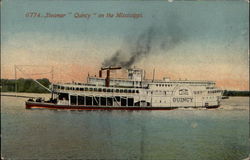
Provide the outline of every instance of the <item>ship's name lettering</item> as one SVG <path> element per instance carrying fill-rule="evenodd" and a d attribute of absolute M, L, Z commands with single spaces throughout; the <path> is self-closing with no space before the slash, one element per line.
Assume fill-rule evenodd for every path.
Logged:
<path fill-rule="evenodd" d="M 185 102 L 189 103 L 193 102 L 193 98 L 173 98 L 173 102 Z"/>

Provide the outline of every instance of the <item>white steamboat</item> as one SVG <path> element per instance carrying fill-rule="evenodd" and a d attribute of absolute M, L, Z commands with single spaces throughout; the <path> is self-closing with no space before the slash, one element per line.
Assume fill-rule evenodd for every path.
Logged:
<path fill-rule="evenodd" d="M 99 73 L 99 77 L 93 76 L 87 76 L 87 83 L 77 83 L 55 84 L 52 85 L 53 91 L 53 97 L 50 101 L 36 100 L 30 100 L 26 102 L 26 108 L 28 109 L 37 107 L 40 108 L 68 109 L 87 110 L 101 109 L 106 110 L 166 110 L 180 108 L 216 108 L 220 106 L 220 102 L 222 95 L 222 90 L 215 86 L 215 82 L 211 81 L 183 80 L 171 80 L 168 78 L 163 78 L 163 80 L 145 79 L 145 71 L 137 68 L 132 68 L 127 70 L 128 75 L 127 78 L 111 78 L 110 75 L 111 70 L 120 69 L 122 67 L 108 67 L 100 69 Z M 106 72 L 106 77 L 102 76 L 103 72 Z"/>

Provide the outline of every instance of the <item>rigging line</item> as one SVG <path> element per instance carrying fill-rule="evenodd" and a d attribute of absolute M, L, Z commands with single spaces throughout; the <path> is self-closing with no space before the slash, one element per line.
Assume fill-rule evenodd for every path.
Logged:
<path fill-rule="evenodd" d="M 47 91 L 52 92 L 51 90 L 46 87 L 36 80 L 35 79 L 31 79 L 33 80 L 42 87 L 47 90 Z M 29 75 L 23 72 L 20 68 L 16 67 L 18 70 L 27 76 L 29 76 Z"/>
<path fill-rule="evenodd" d="M 47 72 L 39 73 L 29 74 L 25 73 L 27 75 L 41 75 L 51 73 L 53 72 L 51 71 Z M 25 72 L 22 70 L 24 69 L 21 69 L 17 67 L 17 69 L 23 73 Z"/>

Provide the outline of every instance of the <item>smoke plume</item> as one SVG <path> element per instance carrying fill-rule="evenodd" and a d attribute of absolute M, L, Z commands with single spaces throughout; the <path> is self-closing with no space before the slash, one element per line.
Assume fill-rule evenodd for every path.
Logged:
<path fill-rule="evenodd" d="M 174 17 L 172 21 L 163 26 L 155 26 L 155 25 L 150 27 L 141 34 L 138 37 L 134 44 L 132 38 L 127 41 L 127 46 L 131 46 L 128 48 L 128 52 L 126 52 L 122 50 L 121 49 L 116 51 L 110 58 L 105 59 L 102 65 L 106 67 L 109 66 L 120 66 L 125 68 L 129 68 L 136 63 L 142 59 L 152 54 L 156 53 L 157 52 L 153 52 L 153 48 L 158 48 L 162 50 L 166 53 L 171 49 L 172 49 L 185 39 L 185 37 L 182 31 L 178 25 L 177 24 L 175 17 Z"/>

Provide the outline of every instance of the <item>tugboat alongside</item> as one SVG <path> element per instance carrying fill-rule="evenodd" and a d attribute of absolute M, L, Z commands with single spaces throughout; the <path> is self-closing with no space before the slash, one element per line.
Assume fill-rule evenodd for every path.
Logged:
<path fill-rule="evenodd" d="M 48 102 L 43 99 L 29 99 L 26 103 L 26 109 L 37 108 L 63 109 L 78 110 L 167 110 L 179 108 L 217 108 L 220 106 L 220 102 L 222 95 L 222 90 L 216 87 L 214 81 L 180 80 L 170 80 L 170 78 L 163 78 L 163 80 L 145 79 L 145 71 L 138 68 L 131 68 L 127 70 L 128 75 L 127 78 L 111 78 L 109 73 L 113 70 L 121 69 L 121 67 L 104 67 L 99 72 L 99 77 L 91 76 L 87 76 L 87 83 L 77 83 L 55 84 L 51 85 L 52 97 Z M 103 72 L 106 72 L 106 76 L 103 78 Z"/>

